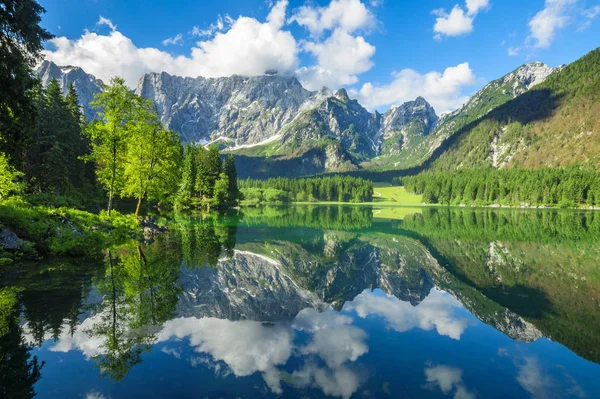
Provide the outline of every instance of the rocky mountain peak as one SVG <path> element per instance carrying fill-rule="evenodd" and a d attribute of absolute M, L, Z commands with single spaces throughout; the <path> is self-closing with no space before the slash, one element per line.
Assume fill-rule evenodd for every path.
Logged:
<path fill-rule="evenodd" d="M 335 97 L 344 102 L 349 102 L 350 100 L 350 99 L 346 90 L 347 89 L 341 88 L 335 93 Z"/>
<path fill-rule="evenodd" d="M 82 68 L 75 66 L 57 66 L 53 61 L 44 60 L 35 72 L 40 78 L 43 85 L 46 86 L 53 78 L 57 80 L 63 92 L 66 93 L 68 86 L 72 83 L 76 90 L 79 100 L 82 105 L 85 116 L 90 120 L 96 117 L 96 112 L 91 108 L 90 104 L 97 93 L 101 92 L 102 81 L 98 79 L 94 76 L 86 73 Z"/>
<path fill-rule="evenodd" d="M 417 97 L 414 101 L 410 101 L 398 106 L 394 106 L 384 113 L 383 118 L 383 128 L 385 132 L 393 129 L 401 129 L 415 119 L 423 123 L 427 128 L 426 135 L 433 127 L 438 119 L 434 109 L 423 97 Z"/>
<path fill-rule="evenodd" d="M 530 89 L 534 86 L 543 82 L 549 76 L 557 70 L 541 62 L 531 62 L 523 65 L 503 78 L 505 83 L 513 82 L 522 86 L 522 90 L 526 91 Z M 523 93 L 519 93 L 518 95 Z"/>

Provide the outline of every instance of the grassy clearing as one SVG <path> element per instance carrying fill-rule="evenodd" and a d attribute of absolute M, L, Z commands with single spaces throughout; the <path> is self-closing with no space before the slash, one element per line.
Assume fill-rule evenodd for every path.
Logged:
<path fill-rule="evenodd" d="M 398 186 L 389 186 L 377 185 L 374 189 L 373 205 L 390 205 L 413 206 L 422 204 L 422 196 L 413 194 L 406 191 L 404 187 Z"/>

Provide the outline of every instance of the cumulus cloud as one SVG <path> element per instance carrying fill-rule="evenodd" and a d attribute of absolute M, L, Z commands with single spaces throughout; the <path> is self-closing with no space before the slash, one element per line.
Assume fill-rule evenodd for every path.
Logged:
<path fill-rule="evenodd" d="M 287 23 L 296 23 L 305 28 L 310 32 L 312 39 L 302 42 L 302 50 L 312 55 L 316 61 L 315 65 L 300 68 L 296 72 L 299 79 L 306 88 L 313 90 L 326 86 L 334 89 L 342 86 L 356 83 L 359 75 L 371 69 L 373 65 L 372 58 L 375 53 L 375 47 L 368 43 L 363 36 L 357 34 L 357 32 L 368 32 L 376 26 L 377 20 L 370 10 L 359 0 L 333 0 L 328 6 L 322 7 L 305 5 L 295 10 Z"/>
<path fill-rule="evenodd" d="M 444 365 L 437 366 L 425 369 L 426 380 L 428 388 L 439 388 L 446 396 L 454 392 L 453 399 L 473 399 L 477 396 L 468 390 L 467 389 L 462 379 L 462 371 L 461 369 Z"/>
<path fill-rule="evenodd" d="M 178 34 L 174 37 L 163 40 L 162 43 L 164 46 L 173 45 L 182 45 L 183 43 L 183 36 L 180 32 L 180 34 Z"/>
<path fill-rule="evenodd" d="M 335 30 L 324 42 L 309 42 L 304 45 L 304 50 L 314 55 L 317 61 L 316 65 L 300 68 L 295 72 L 303 85 L 310 90 L 316 90 L 324 86 L 335 88 L 342 86 L 355 84 L 358 80 L 358 75 L 371 69 L 373 65 L 371 58 L 375 52 L 375 47 L 371 45 L 361 36 L 355 37 L 343 30 Z"/>
<path fill-rule="evenodd" d="M 435 71 L 423 74 L 411 69 L 406 69 L 393 73 L 391 82 L 384 85 L 375 85 L 369 82 L 364 84 L 358 91 L 351 91 L 351 95 L 356 98 L 369 110 L 391 105 L 399 105 L 407 101 L 413 100 L 418 96 L 422 96 L 428 100 L 438 113 L 451 111 L 457 108 L 467 101 L 469 97 L 462 94 L 464 88 L 475 84 L 477 80 L 468 63 L 463 63 L 456 66 L 450 67 L 442 72 Z"/>
<path fill-rule="evenodd" d="M 449 13 L 444 9 L 433 10 L 432 13 L 437 17 L 434 26 L 435 37 L 438 41 L 444 36 L 453 37 L 467 34 L 473 32 L 473 22 L 478 13 L 489 7 L 489 0 L 466 0 L 465 7 L 456 4 Z"/>
<path fill-rule="evenodd" d="M 416 328 L 428 331 L 434 329 L 441 335 L 447 336 L 458 341 L 469 323 L 467 319 L 459 316 L 456 311 L 462 308 L 461 304 L 449 294 L 433 289 L 427 298 L 421 302 L 418 306 L 414 307 L 408 302 L 404 302 L 391 295 L 381 296 L 365 291 L 348 304 L 348 309 L 354 309 L 360 317 L 366 317 L 372 314 L 381 316 L 387 320 L 391 328 L 400 332 L 404 332 Z"/>
<path fill-rule="evenodd" d="M 114 24 L 105 18 L 100 19 L 99 24 L 107 25 L 112 29 L 108 36 L 86 31 L 80 38 L 73 40 L 61 36 L 50 41 L 54 49 L 45 51 L 46 59 L 61 65 L 78 65 L 88 72 L 106 81 L 116 75 L 123 77 L 129 86 L 135 86 L 141 75 L 148 72 L 166 72 L 177 75 L 215 77 L 237 74 L 254 76 L 263 74 L 267 70 L 276 70 L 283 74 L 292 74 L 298 66 L 298 47 L 296 41 L 290 32 L 283 30 L 288 0 L 281 0 L 274 5 L 265 22 L 242 16 L 231 22 L 231 26 L 226 30 L 217 32 L 209 39 L 197 42 L 188 56 L 173 57 L 169 53 L 153 48 L 139 48 L 130 39 L 119 32 Z"/>

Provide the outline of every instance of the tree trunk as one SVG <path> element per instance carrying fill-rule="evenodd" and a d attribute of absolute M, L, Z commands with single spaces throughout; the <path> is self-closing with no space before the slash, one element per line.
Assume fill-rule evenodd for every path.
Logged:
<path fill-rule="evenodd" d="M 109 191 L 109 199 L 107 213 L 109 217 L 110 215 L 113 204 L 114 191 L 114 187 L 116 179 L 117 155 L 117 144 L 113 139 L 112 155 L 113 159 L 112 160 L 112 170 L 111 181 Z"/>
<path fill-rule="evenodd" d="M 139 196 L 138 201 L 135 212 L 135 213 L 136 218 L 139 214 L 139 212 L 141 205 L 142 201 L 142 197 L 140 197 Z"/>

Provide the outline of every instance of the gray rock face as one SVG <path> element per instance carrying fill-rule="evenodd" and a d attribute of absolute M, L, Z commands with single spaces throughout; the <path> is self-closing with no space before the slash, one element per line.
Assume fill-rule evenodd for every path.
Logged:
<path fill-rule="evenodd" d="M 61 87 L 63 93 L 66 93 L 69 84 L 73 83 L 77 93 L 81 105 L 82 105 L 85 116 L 90 120 L 96 118 L 96 112 L 91 108 L 90 104 L 96 94 L 102 91 L 101 87 L 102 81 L 87 73 L 79 67 L 73 66 L 58 66 L 54 63 L 50 61 L 44 61 L 37 70 L 36 73 L 40 78 L 44 87 L 50 82 L 52 78 L 56 79 Z"/>
<path fill-rule="evenodd" d="M 394 106 L 383 115 L 383 119 L 379 134 L 379 142 L 382 144 L 380 153 L 387 155 L 392 155 L 400 153 L 406 147 L 410 147 L 414 142 L 419 140 L 430 133 L 436 125 L 438 118 L 432 106 L 422 97 L 418 97 L 415 101 L 405 103 L 400 106 Z"/>
<path fill-rule="evenodd" d="M 279 135 L 283 127 L 289 123 L 301 112 L 311 108 L 331 94 L 327 89 L 315 92 L 307 91 L 295 78 L 272 75 L 249 77 L 235 76 L 215 79 L 197 78 L 184 78 L 170 75 L 166 73 L 150 73 L 142 77 L 135 91 L 138 95 L 153 101 L 164 125 L 178 133 L 184 141 L 202 143 L 222 139 L 230 142 L 233 146 L 256 144 Z"/>
<path fill-rule="evenodd" d="M 179 281 L 183 290 L 177 305 L 177 314 L 181 317 L 214 317 L 232 320 L 250 320 L 267 321 L 292 320 L 301 309 L 310 308 L 323 310 L 328 306 L 312 293 L 300 287 L 282 271 L 278 262 L 258 254 L 236 251 L 232 259 L 222 259 L 215 268 L 202 267 L 191 270 L 182 265 Z"/>

